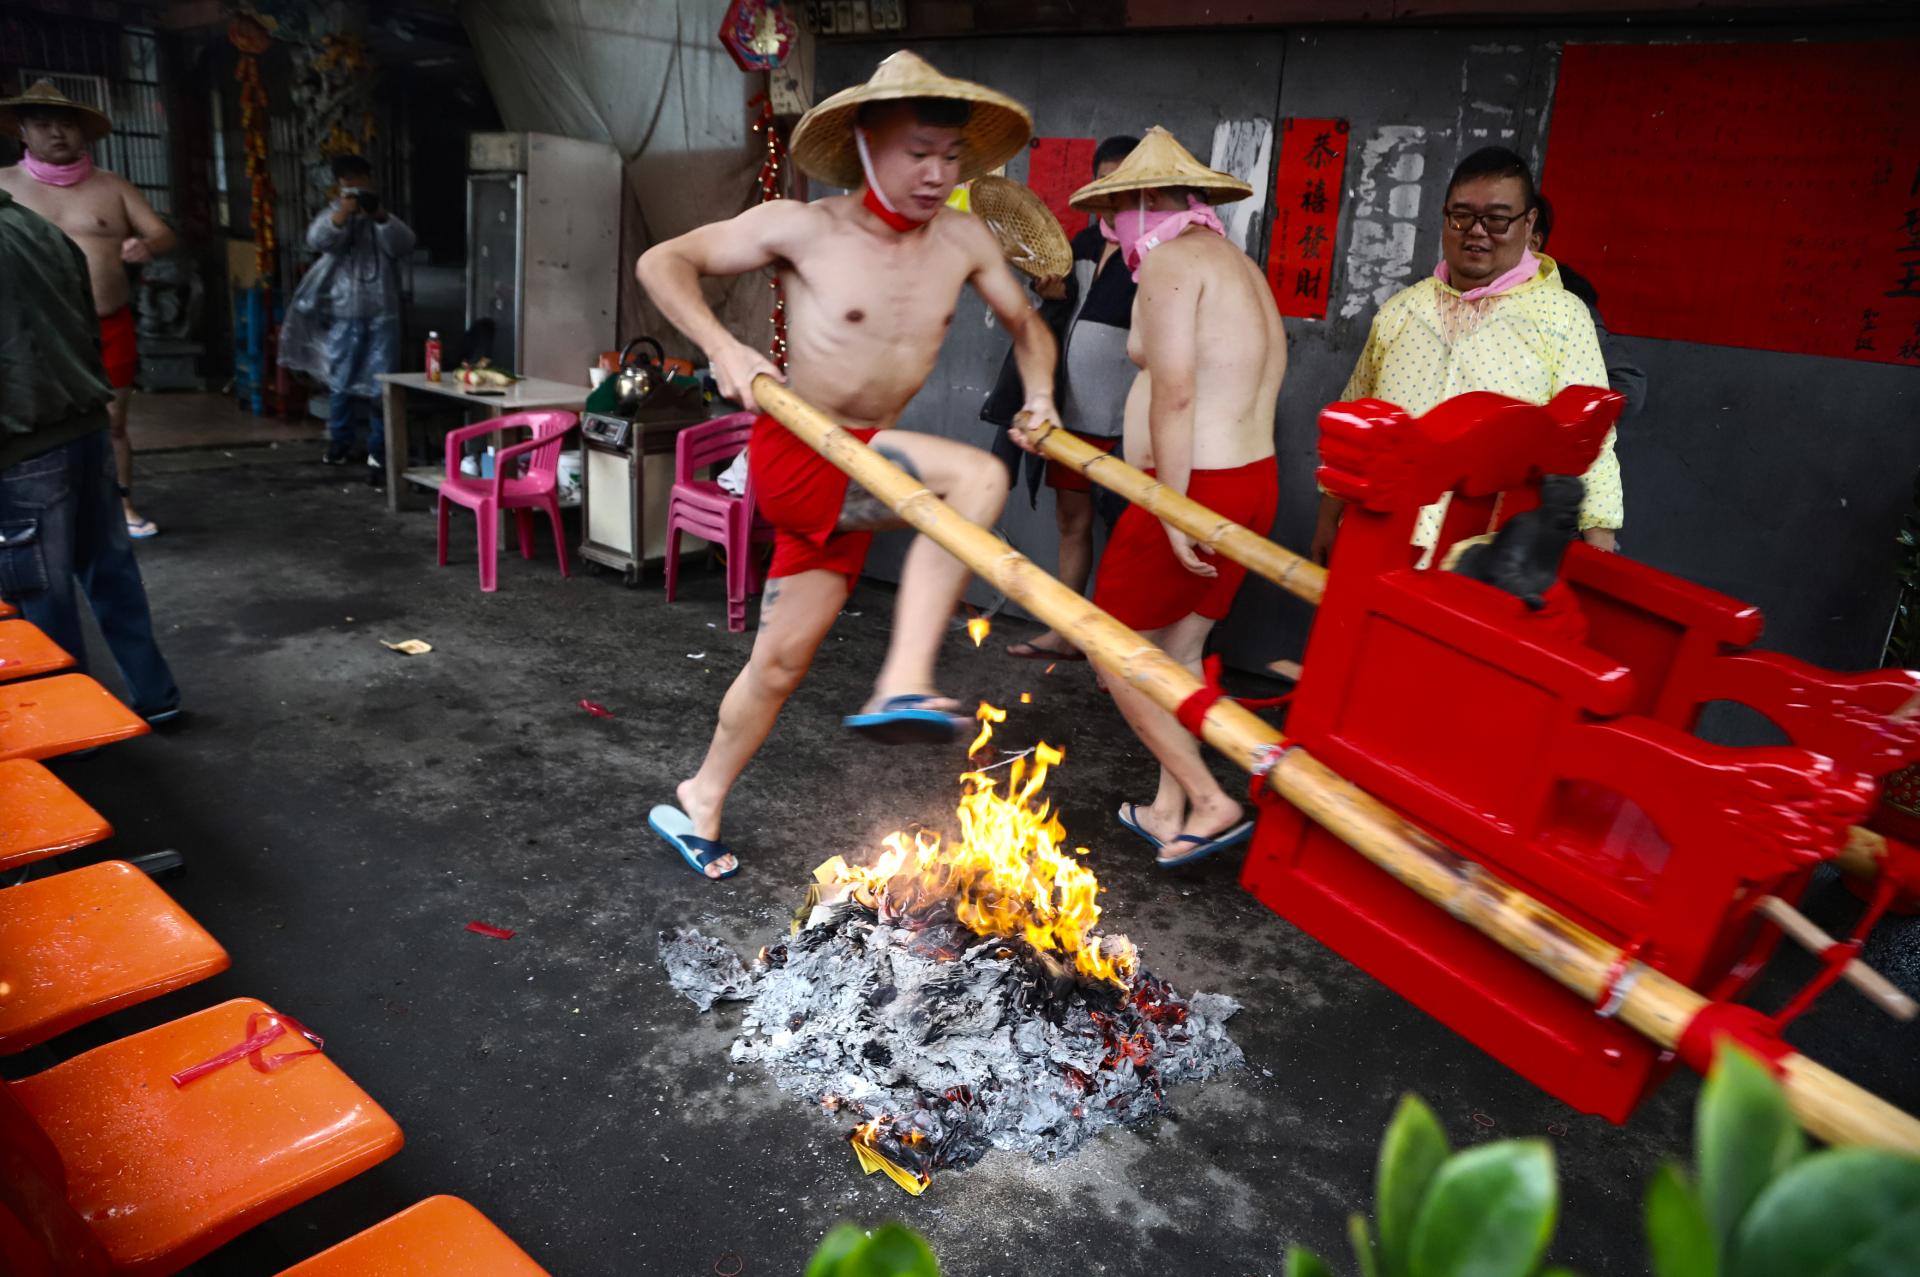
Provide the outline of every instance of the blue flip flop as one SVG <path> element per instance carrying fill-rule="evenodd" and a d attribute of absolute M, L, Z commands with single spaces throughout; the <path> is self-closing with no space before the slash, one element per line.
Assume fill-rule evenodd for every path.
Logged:
<path fill-rule="evenodd" d="M 1137 817 L 1137 803 L 1128 802 L 1121 805 L 1117 813 L 1117 819 L 1122 826 L 1149 843 L 1157 850 L 1165 846 L 1161 840 L 1147 830 Z"/>
<path fill-rule="evenodd" d="M 695 835 L 690 817 L 675 806 L 663 804 L 654 807 L 649 813 L 648 823 L 652 830 L 676 850 L 689 865 L 703 877 L 713 877 L 706 874 L 707 865 L 733 852 L 722 843 Z M 739 871 L 737 856 L 735 867 L 720 874 L 717 878 L 727 878 Z"/>
<path fill-rule="evenodd" d="M 1231 829 L 1210 838 L 1198 835 L 1179 835 L 1168 845 L 1184 843 L 1195 844 L 1176 858 L 1156 858 L 1156 864 L 1162 868 L 1173 868 L 1193 863 L 1224 849 L 1234 846 L 1246 840 L 1252 834 L 1253 821 L 1244 821 Z"/>
<path fill-rule="evenodd" d="M 946 744 L 958 739 L 968 728 L 971 720 L 943 711 L 918 708 L 937 697 L 924 694 L 905 694 L 888 698 L 878 711 L 846 716 L 842 725 L 882 744 Z"/>

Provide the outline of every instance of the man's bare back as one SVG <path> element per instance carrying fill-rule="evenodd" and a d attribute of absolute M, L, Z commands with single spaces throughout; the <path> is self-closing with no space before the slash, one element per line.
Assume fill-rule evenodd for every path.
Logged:
<path fill-rule="evenodd" d="M 20 203 L 54 224 L 80 247 L 87 258 L 97 315 L 109 315 L 128 304 L 131 289 L 123 260 L 123 245 L 143 233 L 137 222 L 141 214 L 158 224 L 158 219 L 139 192 L 121 176 L 98 168 L 85 180 L 71 187 L 52 186 L 35 180 L 20 167 L 0 169 L 0 186 L 8 190 Z"/>
<path fill-rule="evenodd" d="M 1192 227 L 1176 239 L 1153 250 L 1143 259 L 1128 352 L 1140 370 L 1130 391 L 1125 412 L 1125 456 L 1145 469 L 1154 465 L 1148 422 L 1153 382 L 1146 366 L 1146 334 L 1154 328 L 1146 308 L 1167 305 L 1179 312 L 1172 323 L 1192 323 L 1194 385 L 1192 468 L 1198 470 L 1232 469 L 1274 454 L 1274 406 L 1286 371 L 1287 345 L 1283 325 L 1264 276 L 1248 256 L 1216 232 Z"/>

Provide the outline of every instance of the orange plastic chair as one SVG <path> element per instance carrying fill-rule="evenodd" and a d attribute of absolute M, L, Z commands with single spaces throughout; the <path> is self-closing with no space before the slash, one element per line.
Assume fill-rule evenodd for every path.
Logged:
<path fill-rule="evenodd" d="M 0 685 L 0 759 L 23 758 L 42 759 L 120 741 L 150 732 L 149 726 L 90 676 L 69 674 Z"/>
<path fill-rule="evenodd" d="M 458 1198 L 444 1195 L 429 1198 L 281 1273 L 278 1277 L 451 1277 L 457 1274 L 490 1277 L 550 1277 L 545 1271 L 475 1207 Z"/>
<path fill-rule="evenodd" d="M 25 620 L 0 620 L 0 682 L 36 677 L 70 667 L 75 663 L 73 657 L 54 642 L 38 627 Z"/>
<path fill-rule="evenodd" d="M 224 948 L 139 869 L 124 861 L 108 861 L 0 891 L 0 1055 L 14 1054 L 124 1007 L 145 1001 L 226 970 L 231 962 Z"/>
<path fill-rule="evenodd" d="M 26 759 L 0 760 L 0 873 L 104 840 L 113 832 L 109 823 L 38 762 Z"/>
<path fill-rule="evenodd" d="M 151 1277 L 173 1274 L 252 1227 L 357 1175 L 399 1152 L 404 1138 L 392 1118 L 325 1055 L 310 1055 L 269 1071 L 274 1056 L 308 1048 L 296 1034 L 179 1087 L 170 1076 L 245 1042 L 251 1017 L 273 1013 L 259 1000 L 238 999 L 94 1049 L 0 1090 L 0 1159 L 11 1173 L 0 1176 L 0 1203 L 13 1213 L 15 1228 L 0 1228 L 0 1244 L 19 1246 L 23 1259 L 0 1252 L 0 1271 L 33 1272 L 34 1246 L 44 1267 L 61 1274 L 136 1274 Z"/>
<path fill-rule="evenodd" d="M 18 615 L 18 609 L 4 600 L 0 600 L 0 619 L 12 618 Z"/>

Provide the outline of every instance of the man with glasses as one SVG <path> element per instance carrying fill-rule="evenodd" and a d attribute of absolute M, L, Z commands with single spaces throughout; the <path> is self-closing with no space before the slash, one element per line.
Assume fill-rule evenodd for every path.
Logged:
<path fill-rule="evenodd" d="M 1381 308 L 1341 399 L 1379 398 L 1418 415 L 1459 394 L 1485 390 L 1542 405 L 1568 385 L 1609 386 L 1607 369 L 1588 307 L 1565 288 L 1554 260 L 1529 248 L 1537 217 L 1537 195 L 1530 170 L 1521 156 L 1503 147 L 1487 147 L 1466 156 L 1451 176 L 1443 210 L 1443 257 L 1433 275 L 1393 296 Z M 1611 551 L 1624 518 L 1622 489 L 1612 430 L 1585 477 L 1586 491 L 1579 518 L 1584 540 Z M 1342 502 L 1323 493 L 1311 556 L 1324 564 L 1338 526 Z M 1446 503 L 1445 498 L 1422 511 L 1414 541 L 1430 551 L 1436 542 Z"/>

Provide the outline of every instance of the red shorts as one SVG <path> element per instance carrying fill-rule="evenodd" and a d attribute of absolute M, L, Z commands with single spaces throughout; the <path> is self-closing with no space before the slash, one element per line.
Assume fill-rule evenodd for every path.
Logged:
<path fill-rule="evenodd" d="M 1193 575 L 1176 559 L 1160 519 L 1131 504 L 1123 513 L 1107 543 L 1095 583 L 1094 604 L 1137 631 L 1160 629 L 1195 613 L 1218 621 L 1226 616 L 1247 570 L 1234 561 L 1202 551 L 1201 558 L 1217 567 L 1218 575 L 1211 578 Z M 1268 457 L 1234 469 L 1192 471 L 1187 491 L 1189 498 L 1263 536 L 1269 534 L 1278 506 L 1278 471 L 1275 457 Z"/>
<path fill-rule="evenodd" d="M 835 571 L 857 581 L 873 539 L 872 532 L 843 533 L 835 531 L 843 510 L 849 478 L 771 415 L 762 414 L 755 422 L 747 448 L 755 508 L 777 530 L 769 579 L 785 578 L 810 570 Z M 866 444 L 879 430 L 847 427 L 847 432 Z"/>
<path fill-rule="evenodd" d="M 1090 492 L 1092 487 L 1091 481 L 1078 472 L 1049 458 L 1045 468 L 1045 482 L 1048 487 L 1059 491 Z M 1069 431 L 1077 439 L 1110 455 L 1123 442 L 1119 436 L 1108 437 L 1091 436 Z"/>
<path fill-rule="evenodd" d="M 135 318 L 130 306 L 124 306 L 111 314 L 99 318 L 101 353 L 108 380 L 114 389 L 125 389 L 133 385 L 139 362 Z"/>

